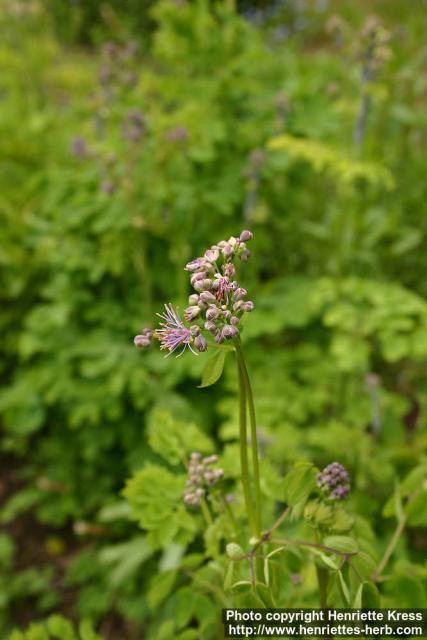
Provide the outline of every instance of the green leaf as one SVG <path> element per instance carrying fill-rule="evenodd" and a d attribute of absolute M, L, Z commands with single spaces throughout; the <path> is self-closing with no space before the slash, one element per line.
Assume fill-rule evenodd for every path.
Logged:
<path fill-rule="evenodd" d="M 350 592 L 341 571 L 338 571 L 338 575 L 341 591 L 344 599 L 347 604 L 350 605 Z"/>
<path fill-rule="evenodd" d="M 190 621 L 194 614 L 194 591 L 190 586 L 186 586 L 179 589 L 174 596 L 174 604 L 176 613 L 175 617 L 175 621 L 178 629 L 185 627 Z"/>
<path fill-rule="evenodd" d="M 212 385 L 219 380 L 222 374 L 225 363 L 227 352 L 223 350 L 219 350 L 210 358 L 206 364 L 202 374 L 202 381 L 198 388 L 204 388 L 208 387 Z"/>
<path fill-rule="evenodd" d="M 424 463 L 414 468 L 405 478 L 401 484 L 401 491 L 403 496 L 407 496 L 416 491 L 420 489 L 427 480 L 427 464 Z"/>
<path fill-rule="evenodd" d="M 392 596 L 393 600 L 393 603 L 402 608 L 421 608 L 425 607 L 427 596 L 426 589 L 421 578 L 410 575 L 399 574 L 391 577 L 389 581 L 385 584 L 385 589 L 388 596 Z M 409 571 L 413 571 L 415 567 L 408 567 Z"/>
<path fill-rule="evenodd" d="M 137 521 L 141 527 L 149 532 L 147 539 L 153 548 L 166 548 L 173 542 L 185 547 L 194 537 L 198 527 L 196 518 L 185 508 L 182 499 L 186 478 L 185 474 L 174 474 L 163 467 L 153 464 L 147 464 L 144 468 L 135 474 L 126 484 L 123 494 L 128 501 L 132 510 L 131 517 Z"/>
<path fill-rule="evenodd" d="M 195 425 L 191 423 L 178 420 L 167 410 L 157 408 L 151 413 L 148 424 L 148 440 L 152 449 L 171 465 L 176 465 L 188 458 L 191 451 L 198 451 L 202 453 L 208 453 L 212 451 L 214 447 L 212 440 L 206 435 Z"/>
<path fill-rule="evenodd" d="M 427 489 L 421 489 L 420 493 L 413 498 L 408 505 L 406 509 L 407 516 L 408 518 L 407 523 L 409 526 L 420 527 L 427 527 Z"/>
<path fill-rule="evenodd" d="M 49 633 L 55 638 L 59 640 L 75 640 L 75 635 L 71 623 L 67 620 L 58 615 L 53 615 L 48 619 L 47 626 Z"/>
<path fill-rule="evenodd" d="M 354 518 L 341 507 L 335 504 L 332 505 L 326 504 L 322 501 L 318 500 L 311 500 L 306 505 L 304 512 L 304 517 L 308 522 L 325 530 L 341 532 L 345 532 L 351 529 L 354 523 Z"/>
<path fill-rule="evenodd" d="M 353 554 L 358 552 L 359 548 L 357 543 L 354 539 L 347 536 L 329 536 L 324 539 L 323 544 L 336 550 L 344 553 L 348 553 Z"/>
<path fill-rule="evenodd" d="M 224 580 L 224 590 L 228 590 L 232 588 L 233 581 L 234 577 L 235 562 L 231 561 L 230 561 L 227 566 L 225 573 Z"/>
<path fill-rule="evenodd" d="M 339 570 L 339 565 L 337 561 L 327 555 L 319 549 L 318 549 L 314 547 L 309 547 L 308 550 L 314 555 L 320 558 L 320 559 L 326 566 L 327 567 L 335 571 Z"/>
<path fill-rule="evenodd" d="M 294 464 L 293 468 L 286 475 L 284 481 L 284 499 L 292 508 L 292 513 L 293 517 L 297 517 L 301 514 L 308 499 L 311 493 L 316 490 L 316 482 L 317 470 L 311 462 L 301 461 Z"/>
<path fill-rule="evenodd" d="M 268 608 L 274 608 L 275 604 L 270 590 L 267 585 L 259 582 L 257 582 L 255 586 L 255 592 L 258 597 L 261 601 L 263 605 Z"/>
<path fill-rule="evenodd" d="M 127 542 L 105 547 L 102 550 L 99 555 L 100 562 L 111 565 L 109 576 L 109 582 L 113 588 L 117 588 L 131 576 L 137 572 L 145 561 L 153 555 L 153 549 L 148 543 L 146 537 L 139 536 Z"/>
<path fill-rule="evenodd" d="M 177 571 L 168 571 L 166 572 L 157 574 L 151 579 L 147 595 L 147 600 L 151 609 L 157 608 L 168 596 L 172 590 L 177 577 Z"/>
<path fill-rule="evenodd" d="M 379 608 L 381 605 L 381 600 L 379 592 L 375 584 L 369 581 L 365 581 L 362 585 L 361 604 L 361 608 Z"/>
<path fill-rule="evenodd" d="M 286 549 L 286 547 L 285 546 L 281 546 L 271 551 L 267 556 L 267 558 L 271 558 L 278 553 Z"/>

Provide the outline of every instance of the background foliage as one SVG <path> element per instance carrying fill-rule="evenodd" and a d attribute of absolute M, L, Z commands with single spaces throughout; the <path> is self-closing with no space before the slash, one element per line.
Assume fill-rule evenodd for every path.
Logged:
<path fill-rule="evenodd" d="M 399 484 L 416 466 L 418 483 L 425 482 L 427 437 L 425 432 L 427 328 L 426 241 L 426 85 L 425 2 L 293 2 L 234 8 L 232 2 L 177 2 L 129 3 L 126 12 L 113 3 L 67 3 L 3 0 L 0 5 L 0 153 L 4 161 L 0 179 L 1 349 L 0 606 L 0 634 L 55 612 L 83 619 L 80 630 L 54 631 L 69 623 L 55 617 L 25 638 L 66 637 L 95 638 L 90 619 L 106 638 L 139 638 L 143 627 L 151 638 L 172 637 L 170 611 L 181 610 L 180 629 L 193 619 L 208 639 L 217 617 L 207 593 L 197 592 L 194 610 L 185 609 L 190 587 L 183 583 L 174 600 L 157 612 L 173 588 L 184 545 L 193 540 L 194 521 L 179 503 L 179 483 L 171 499 L 177 508 L 163 531 L 153 522 L 157 545 L 129 519 L 130 507 L 120 494 L 127 478 L 146 486 L 163 458 L 173 467 L 181 451 L 223 449 L 223 467 L 234 478 L 237 429 L 236 382 L 232 366 L 218 386 L 196 390 L 204 357 L 166 361 L 154 351 L 142 359 L 131 339 L 162 303 L 171 300 L 183 305 L 188 294 L 183 264 L 213 242 L 247 227 L 254 231 L 253 256 L 246 277 L 256 308 L 243 334 L 257 399 L 263 453 L 264 491 L 274 501 L 284 501 L 282 476 L 298 458 L 308 458 L 321 467 L 336 458 L 350 469 L 354 488 L 351 505 L 374 555 L 380 555 L 394 527 L 394 505 L 411 490 Z M 396 552 L 383 593 L 385 603 L 414 606 L 425 603 L 426 500 L 421 495 Z M 368 11 L 377 13 L 388 37 L 370 83 L 362 83 Z M 304 576 L 294 601 L 312 605 L 315 589 L 297 560 L 294 571 Z M 361 142 L 353 134 L 366 97 L 370 106 Z M 170 469 L 163 465 L 165 488 Z"/>

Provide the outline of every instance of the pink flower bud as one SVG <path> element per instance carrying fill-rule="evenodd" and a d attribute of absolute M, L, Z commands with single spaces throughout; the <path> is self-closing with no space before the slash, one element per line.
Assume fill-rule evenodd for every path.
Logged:
<path fill-rule="evenodd" d="M 219 256 L 219 251 L 216 249 L 211 249 L 213 248 L 209 249 L 205 252 L 205 258 L 210 262 L 215 262 L 218 260 Z"/>
<path fill-rule="evenodd" d="M 222 334 L 223 338 L 227 339 L 231 339 L 238 335 L 239 331 L 238 330 L 235 326 L 229 325 L 225 325 L 222 330 Z"/>
<path fill-rule="evenodd" d="M 240 241 L 242 242 L 246 242 L 252 239 L 253 238 L 253 234 L 252 232 L 248 230 L 245 230 L 241 232 L 240 237 Z"/>
<path fill-rule="evenodd" d="M 203 303 L 207 304 L 210 303 L 214 303 L 216 302 L 216 298 L 215 297 L 212 293 L 208 291 L 205 291 L 200 294 L 200 299 Z"/>
<path fill-rule="evenodd" d="M 197 281 L 202 280 L 206 277 L 206 273 L 203 271 L 201 272 L 197 272 L 193 273 L 190 279 L 192 286 L 194 286 Z"/>
<path fill-rule="evenodd" d="M 194 272 L 198 271 L 202 268 L 203 268 L 205 261 L 203 258 L 197 258 L 186 264 L 185 270 L 192 272 Z"/>
<path fill-rule="evenodd" d="M 226 243 L 222 250 L 223 255 L 227 258 L 231 256 L 233 253 L 233 249 L 231 245 L 227 243 Z"/>
<path fill-rule="evenodd" d="M 234 276 L 235 274 L 235 269 L 234 265 L 230 262 L 229 263 L 225 263 L 223 266 L 223 271 L 224 275 L 230 278 Z"/>
<path fill-rule="evenodd" d="M 220 310 L 215 306 L 211 306 L 207 309 L 206 313 L 206 317 L 209 321 L 217 319 L 220 314 Z"/>
<path fill-rule="evenodd" d="M 202 292 L 211 288 L 213 282 L 209 279 L 204 279 L 202 280 L 197 280 L 193 285 L 194 289 L 199 292 Z"/>
<path fill-rule="evenodd" d="M 204 325 L 205 329 L 210 332 L 215 332 L 217 328 L 214 322 L 210 321 L 206 321 Z"/>
<path fill-rule="evenodd" d="M 198 335 L 195 339 L 194 344 L 198 351 L 202 352 L 206 351 L 208 346 L 207 343 L 206 339 L 202 335 Z"/>
<path fill-rule="evenodd" d="M 200 309 L 198 306 L 194 305 L 195 306 L 190 306 L 186 309 L 184 313 L 184 317 L 187 322 L 190 322 L 199 315 L 200 311 Z"/>
<path fill-rule="evenodd" d="M 136 335 L 134 339 L 134 345 L 137 347 L 141 348 L 145 348 L 149 347 L 151 342 L 150 338 L 146 335 Z"/>
<path fill-rule="evenodd" d="M 247 294 L 247 290 L 243 288 L 237 288 L 233 293 L 233 300 L 237 301 L 245 298 Z"/>

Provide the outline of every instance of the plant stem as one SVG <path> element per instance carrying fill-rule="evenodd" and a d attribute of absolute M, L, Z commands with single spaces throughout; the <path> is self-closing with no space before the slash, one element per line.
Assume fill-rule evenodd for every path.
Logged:
<path fill-rule="evenodd" d="M 253 508 L 251 497 L 250 479 L 249 470 L 247 448 L 247 436 L 246 413 L 246 387 L 243 375 L 240 359 L 237 357 L 239 384 L 239 405 L 240 409 L 239 424 L 240 457 L 242 481 L 245 502 L 247 513 L 252 535 L 257 536 L 256 524 L 254 519 Z"/>
<path fill-rule="evenodd" d="M 224 509 L 225 513 L 226 513 L 232 528 L 234 537 L 237 537 L 238 526 L 232 510 L 229 505 L 223 491 L 221 491 L 220 495 L 220 499 Z"/>
<path fill-rule="evenodd" d="M 329 577 L 327 569 L 323 568 L 316 564 L 316 571 L 319 589 L 319 594 L 320 608 L 325 609 L 327 608 L 327 590 Z"/>
<path fill-rule="evenodd" d="M 213 524 L 213 521 L 212 516 L 210 512 L 209 507 L 205 499 L 206 498 L 201 498 L 200 501 L 201 510 L 208 526 Z"/>
<path fill-rule="evenodd" d="M 259 538 L 261 534 L 261 494 L 258 449 L 255 406 L 252 389 L 247 369 L 241 344 L 240 337 L 235 338 L 236 354 L 242 374 L 247 396 L 249 410 L 251 434 L 252 463 L 253 467 L 254 482 L 255 488 L 255 526 L 256 530 L 255 535 Z"/>
<path fill-rule="evenodd" d="M 396 528 L 392 536 L 381 560 L 371 577 L 372 581 L 377 581 L 380 577 L 385 568 L 388 563 L 403 532 L 407 523 L 408 515 L 407 510 L 399 520 Z M 408 507 L 418 495 L 420 491 L 416 491 L 408 497 L 406 504 L 406 511 Z"/>
<path fill-rule="evenodd" d="M 398 524 L 391 538 L 383 557 L 378 566 L 372 575 L 372 580 L 377 581 L 384 569 L 388 563 L 392 555 L 398 541 L 404 529 L 406 522 L 406 518 L 402 518 Z"/>

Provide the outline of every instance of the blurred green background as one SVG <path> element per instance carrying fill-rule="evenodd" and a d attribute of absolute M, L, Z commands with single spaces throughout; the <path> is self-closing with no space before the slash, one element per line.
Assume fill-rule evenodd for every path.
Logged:
<path fill-rule="evenodd" d="M 147 584 L 158 570 L 159 555 L 147 559 L 137 527 L 128 520 L 128 508 L 119 495 L 126 480 L 151 457 L 144 427 L 158 407 L 166 408 L 175 419 L 194 421 L 225 448 L 237 435 L 233 371 L 216 387 L 202 393 L 196 389 L 204 357 L 167 360 L 152 351 L 143 358 L 131 341 L 165 301 L 185 305 L 189 287 L 183 265 L 213 243 L 249 227 L 254 233 L 253 256 L 244 277 L 256 308 L 244 332 L 256 396 L 265 457 L 285 471 L 296 458 L 308 457 L 321 466 L 336 458 L 348 466 L 355 484 L 354 504 L 380 538 L 389 534 L 379 516 L 398 479 L 426 459 L 427 347 L 427 156 L 427 2 L 423 0 L 286 0 L 282 2 L 132 1 L 0 0 L 0 293 L 1 299 L 0 636 L 54 612 L 95 621 L 105 638 L 129 640 L 144 637 L 153 617 L 146 599 Z M 401 606 L 422 606 L 426 597 L 427 501 L 423 500 L 402 543 L 388 590 L 401 592 Z"/>

